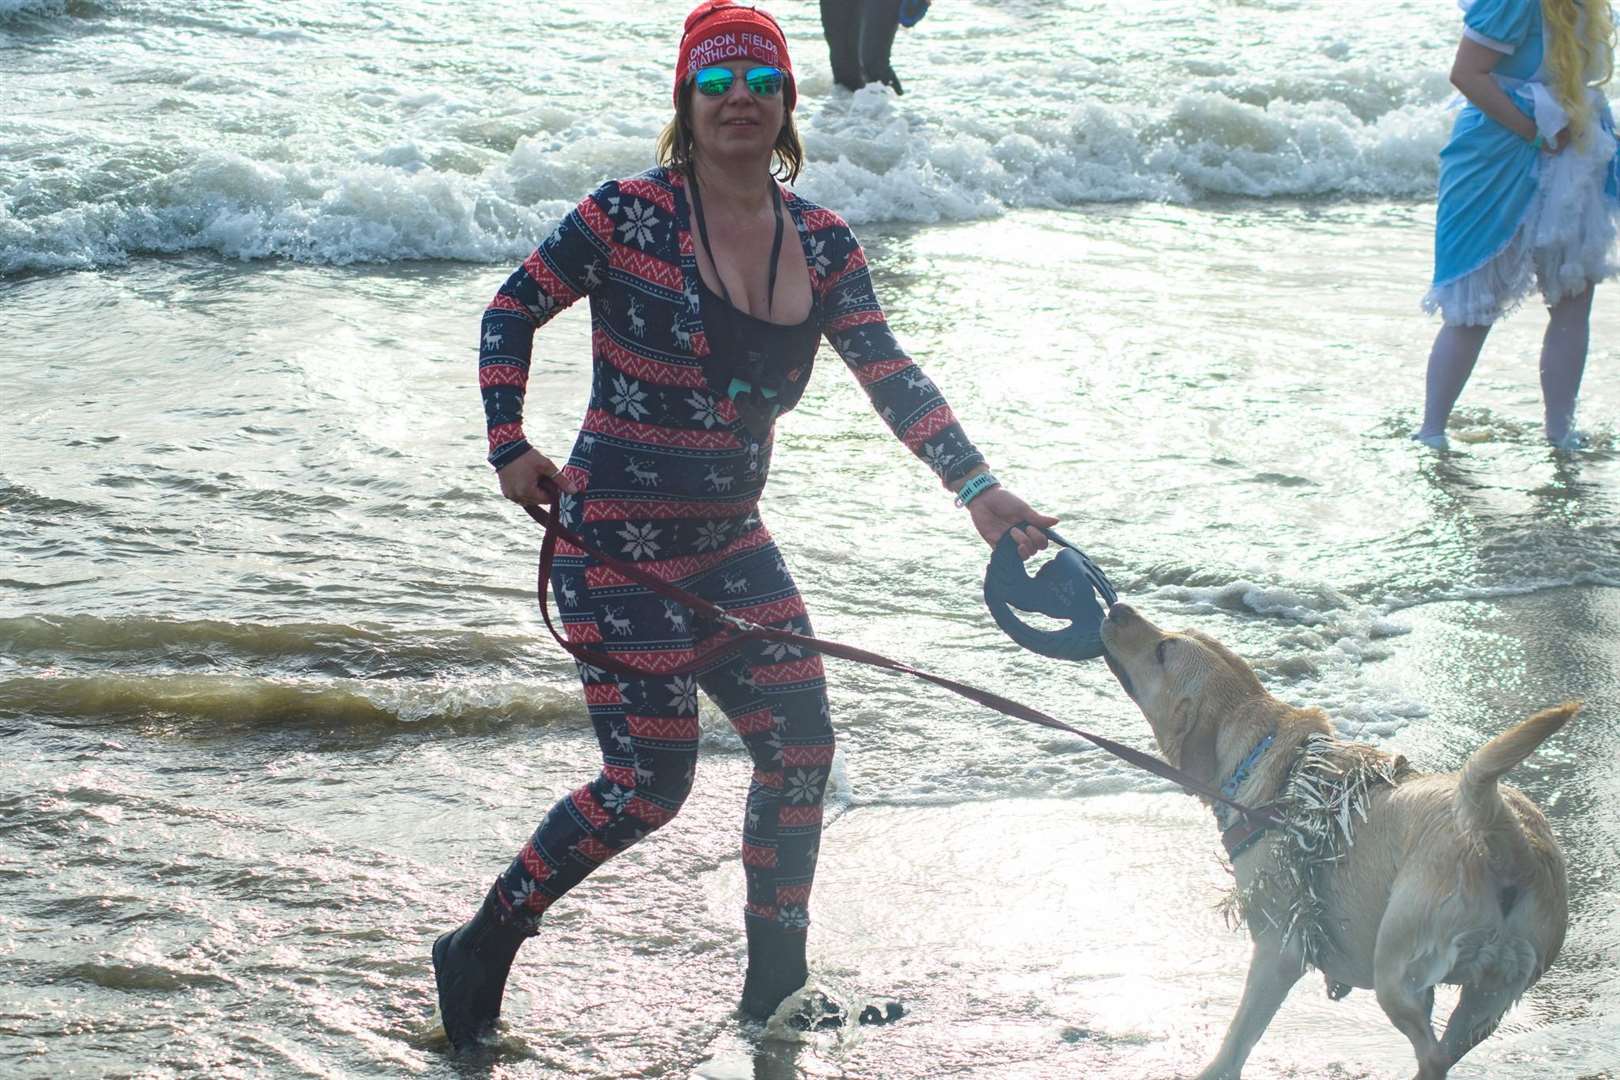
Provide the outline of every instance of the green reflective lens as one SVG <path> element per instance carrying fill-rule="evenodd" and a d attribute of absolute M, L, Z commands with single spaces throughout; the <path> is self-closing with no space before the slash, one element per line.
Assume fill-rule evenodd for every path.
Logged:
<path fill-rule="evenodd" d="M 709 67 L 698 70 L 694 78 L 698 91 L 706 96 L 721 96 L 729 91 L 735 79 L 733 72 L 729 68 L 719 67 Z"/>
<path fill-rule="evenodd" d="M 763 66 L 750 69 L 746 74 L 745 78 L 751 92 L 757 96 L 774 96 L 781 92 L 785 74 L 779 68 L 772 66 Z"/>
<path fill-rule="evenodd" d="M 746 84 L 753 95 L 761 97 L 773 97 L 781 93 L 785 78 L 784 72 L 776 66 L 760 66 L 748 70 L 743 77 Z M 722 96 L 730 91 L 737 77 L 731 69 L 724 67 L 705 67 L 694 74 L 694 82 L 699 93 L 713 97 Z"/>

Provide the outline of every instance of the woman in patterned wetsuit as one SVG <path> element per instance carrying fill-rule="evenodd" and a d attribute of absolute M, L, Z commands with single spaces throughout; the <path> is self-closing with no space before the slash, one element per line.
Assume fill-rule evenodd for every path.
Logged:
<path fill-rule="evenodd" d="M 479 369 L 493 465 L 508 499 L 539 502 L 543 480 L 560 487 L 559 517 L 593 545 L 759 624 L 811 634 L 804 604 L 756 509 L 769 467 L 775 418 L 797 402 L 823 334 L 860 381 L 892 431 L 954 491 L 973 493 L 967 508 L 980 535 L 993 544 L 1018 521 L 1055 524 L 994 482 L 938 391 L 894 341 L 875 298 L 861 247 L 841 218 L 798 197 L 773 179 L 773 160 L 791 181 L 804 157 L 791 117 L 795 93 L 785 39 L 764 11 L 708 0 L 688 16 L 675 79 L 676 116 L 660 141 L 661 166 L 635 178 L 608 182 L 586 197 L 500 289 L 483 318 Z M 467 924 L 437 940 L 433 954 L 441 1011 L 451 1044 L 461 1048 L 493 1028 L 512 958 L 550 905 L 597 866 L 675 817 L 693 782 L 699 734 L 697 692 L 701 688 L 730 718 L 754 761 L 743 832 L 748 957 L 741 1009 L 763 1019 L 804 982 L 808 906 L 834 743 L 820 658 L 774 643 L 714 649 L 716 628 L 561 543 L 551 583 L 568 638 L 649 674 L 638 680 L 580 665 L 585 697 L 605 760 L 601 774 L 553 807 Z M 592 312 L 593 382 L 587 413 L 567 463 L 560 469 L 526 441 L 520 418 L 535 329 L 586 295 Z M 1016 532 L 1025 557 L 1046 545 L 1043 535 Z"/>

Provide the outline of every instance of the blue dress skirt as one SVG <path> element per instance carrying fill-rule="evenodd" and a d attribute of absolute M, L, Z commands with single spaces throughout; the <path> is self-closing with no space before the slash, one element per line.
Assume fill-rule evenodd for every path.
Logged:
<path fill-rule="evenodd" d="M 1614 253 L 1620 206 L 1615 133 L 1608 106 L 1600 92 L 1591 89 L 1588 105 L 1592 119 L 1583 138 L 1557 154 L 1544 153 L 1470 104 L 1461 111 L 1441 158 L 1433 283 L 1423 302 L 1426 312 L 1441 311 L 1447 324 L 1488 325 L 1512 310 L 1537 287 L 1550 306 L 1620 272 Z M 1542 44 L 1544 33 L 1539 0 L 1464 0 L 1466 36 L 1504 54 L 1493 73 L 1506 94 L 1548 140 L 1569 124 L 1569 116 L 1548 87 Z"/>

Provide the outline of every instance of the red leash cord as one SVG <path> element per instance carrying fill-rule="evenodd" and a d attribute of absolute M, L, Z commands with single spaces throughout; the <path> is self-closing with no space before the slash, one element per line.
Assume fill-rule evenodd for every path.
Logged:
<path fill-rule="evenodd" d="M 712 654 L 749 640 L 776 641 L 821 654 L 917 677 L 1010 716 L 1081 737 L 1121 759 L 1207 799 L 1229 806 L 1250 822 L 1280 823 L 1271 807 L 1252 809 L 1230 798 L 1217 789 L 1148 754 L 1108 738 L 1084 731 L 1039 711 L 995 693 L 911 667 L 881 655 L 854 646 L 766 627 L 733 616 L 712 602 L 665 582 L 633 564 L 602 552 L 561 524 L 555 510 L 525 503 L 525 511 L 546 530 L 538 567 L 537 598 L 544 623 L 558 643 L 579 661 L 610 672 L 637 678 L 693 674 L 712 665 Z M 558 539 L 563 540 L 619 574 L 642 585 L 660 597 L 679 603 L 697 614 L 727 627 L 728 631 L 710 646 L 710 655 L 679 668 L 654 673 L 637 669 L 612 657 L 566 640 L 551 622 L 546 595 Z"/>

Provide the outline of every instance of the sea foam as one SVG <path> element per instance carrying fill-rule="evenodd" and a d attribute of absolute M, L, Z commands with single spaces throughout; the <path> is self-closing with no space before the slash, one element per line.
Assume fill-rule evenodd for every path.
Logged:
<path fill-rule="evenodd" d="M 357 158 L 334 145 L 315 156 L 199 146 L 127 157 L 117 169 L 79 162 L 73 183 L 48 185 L 25 177 L 0 202 L 0 274 L 124 264 L 132 256 L 204 251 L 235 259 L 282 258 L 323 265 L 422 259 L 507 263 L 524 257 L 553 222 L 605 177 L 636 174 L 651 163 L 657 122 L 585 120 L 524 136 L 500 156 L 466 146 L 453 136 L 394 142 Z M 1164 111 L 1091 102 L 1079 105 L 1064 119 L 1030 119 L 1007 128 L 987 128 L 970 115 L 928 124 L 904 113 L 903 103 L 879 87 L 807 107 L 803 133 L 811 157 L 796 189 L 860 225 L 882 222 L 932 223 L 990 218 L 1020 208 L 1060 208 L 1137 199 L 1195 203 L 1215 198 L 1419 198 L 1432 192 L 1447 119 L 1439 106 L 1406 104 L 1362 120 L 1359 100 L 1250 100 L 1208 88 L 1184 92 Z"/>

